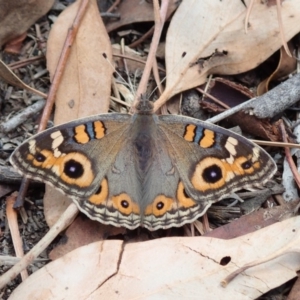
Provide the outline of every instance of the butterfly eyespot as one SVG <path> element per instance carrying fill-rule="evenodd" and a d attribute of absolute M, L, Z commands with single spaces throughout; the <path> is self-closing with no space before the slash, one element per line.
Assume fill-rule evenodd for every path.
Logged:
<path fill-rule="evenodd" d="M 128 208 L 129 206 L 129 205 L 128 201 L 124 200 L 121 201 L 121 206 L 124 208 Z"/>
<path fill-rule="evenodd" d="M 221 168 L 217 165 L 215 164 L 208 167 L 203 170 L 202 176 L 205 181 L 209 183 L 215 183 L 219 181 L 223 176 Z"/>
<path fill-rule="evenodd" d="M 68 160 L 70 161 L 65 162 L 64 168 L 64 172 L 68 177 L 73 178 L 79 178 L 83 175 L 84 171 L 83 165 L 80 163 L 72 159 Z"/>
<path fill-rule="evenodd" d="M 164 207 L 164 203 L 163 202 L 159 202 L 156 204 L 156 208 L 159 210 L 163 209 Z"/>
<path fill-rule="evenodd" d="M 35 158 L 36 161 L 40 162 L 44 162 L 46 160 L 46 156 L 41 153 L 37 153 L 34 158 Z"/>
<path fill-rule="evenodd" d="M 241 167 L 244 169 L 250 169 L 252 167 L 252 163 L 249 159 L 248 161 L 245 161 L 245 162 L 241 164 Z"/>

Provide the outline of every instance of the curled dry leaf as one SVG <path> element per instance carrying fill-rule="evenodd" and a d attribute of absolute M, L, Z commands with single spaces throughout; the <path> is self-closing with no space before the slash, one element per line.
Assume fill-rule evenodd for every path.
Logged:
<path fill-rule="evenodd" d="M 26 32 L 29 27 L 33 24 L 41 17 L 49 11 L 53 4 L 54 0 L 11 0 L 10 1 L 4 0 L 0 0 L 0 47 L 4 44 L 20 36 Z"/>
<path fill-rule="evenodd" d="M 260 83 L 257 88 L 257 95 L 261 95 L 269 90 L 269 87 L 271 82 L 293 73 L 296 69 L 297 63 L 297 61 L 295 57 L 290 57 L 287 53 L 283 47 L 281 47 L 280 52 L 280 56 L 279 60 L 278 65 L 272 74 L 267 78 Z M 291 45 L 290 48 L 292 47 Z"/>
<path fill-rule="evenodd" d="M 105 53 L 108 60 L 112 61 L 112 52 L 109 38 L 99 13 L 96 1 L 90 0 L 89 6 L 81 23 L 74 42 L 56 97 L 55 124 L 61 124 L 78 118 L 106 112 L 108 111 L 111 86 L 112 69 L 102 54 Z M 49 70 L 51 78 L 53 78 L 63 45 L 69 29 L 76 15 L 80 2 L 80 0 L 70 6 L 59 16 L 51 30 L 48 41 L 47 48 L 47 66 Z M 44 200 L 45 211 L 45 215 L 48 225 L 53 225 L 57 219 L 69 204 L 70 202 L 69 198 L 64 196 L 53 188 L 47 187 Z"/>
<path fill-rule="evenodd" d="M 227 240 L 216 239 L 209 237 L 187 238 L 179 237 L 159 239 L 146 242 L 123 244 L 122 241 L 114 240 L 93 243 L 75 250 L 46 266 L 33 274 L 12 293 L 10 300 L 19 299 L 75 299 L 172 299 L 185 299 L 189 298 L 198 299 L 237 299 L 242 300 L 255 299 L 270 290 L 297 276 L 296 272 L 300 267 L 300 263 L 297 254 L 287 254 L 264 264 L 251 268 L 239 275 L 224 289 L 220 283 L 227 275 L 242 266 L 257 259 L 266 257 L 284 247 L 288 253 L 288 245 L 299 248 L 300 217 L 295 217 L 238 238 Z"/>
<path fill-rule="evenodd" d="M 242 1 L 219 1 L 213 0 L 197 1 L 187 0 L 182 2 L 172 19 L 167 35 L 166 52 L 167 84 L 164 93 L 156 103 L 155 109 L 159 107 L 173 95 L 204 83 L 208 74 L 235 74 L 244 72 L 257 66 L 273 53 L 281 47 L 282 42 L 279 35 L 279 28 L 277 17 L 276 6 L 270 6 L 258 0 L 255 1 L 250 18 L 248 32 L 244 31 L 244 22 L 247 10 Z M 281 13 L 287 40 L 291 38 L 300 31 L 300 0 L 291 0 L 282 2 Z M 245 1 L 247 5 L 250 0 Z"/>

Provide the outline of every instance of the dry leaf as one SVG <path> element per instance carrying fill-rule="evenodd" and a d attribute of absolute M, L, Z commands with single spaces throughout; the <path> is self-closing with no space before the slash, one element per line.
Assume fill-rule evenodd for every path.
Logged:
<path fill-rule="evenodd" d="M 72 223 L 66 230 L 63 240 L 67 241 L 65 243 L 61 243 L 57 246 L 50 252 L 49 257 L 52 261 L 62 256 L 75 249 L 88 244 L 98 241 L 103 240 L 110 236 L 114 236 L 120 234 L 125 234 L 126 230 L 124 227 L 116 227 L 99 223 L 99 222 L 88 219 L 84 214 L 80 214 Z"/>
<path fill-rule="evenodd" d="M 24 0 L 0 0 L 0 47 L 7 42 L 12 40 L 26 32 L 29 27 L 33 24 L 41 17 L 49 11 L 53 4 L 55 0 L 30 0 L 32 1 Z"/>
<path fill-rule="evenodd" d="M 119 299 L 185 299 L 189 298 L 198 299 L 234 299 L 245 300 L 254 299 L 297 276 L 296 272 L 300 267 L 300 262 L 297 254 L 287 254 L 269 262 L 249 269 L 239 275 L 225 288 L 221 287 L 220 282 L 230 273 L 250 262 L 270 255 L 290 243 L 300 246 L 300 216 L 273 225 L 244 236 L 230 240 L 215 239 L 210 237 L 179 237 L 159 239 L 145 242 L 124 244 L 120 241 L 114 240 L 93 243 L 75 250 L 71 252 L 34 273 L 12 293 L 10 300 L 19 299 Z"/>
<path fill-rule="evenodd" d="M 111 78 L 113 71 L 109 64 L 102 54 L 105 53 L 108 60 L 112 61 L 112 52 L 109 38 L 99 13 L 96 1 L 92 0 L 81 23 L 69 58 L 64 72 L 56 98 L 55 123 L 56 125 L 70 121 L 78 118 L 107 112 L 109 105 L 109 99 L 111 88 Z M 68 30 L 71 26 L 77 12 L 80 1 L 78 1 L 62 12 L 52 28 L 49 37 L 47 47 L 47 66 L 52 80 L 57 64 Z"/>
<path fill-rule="evenodd" d="M 166 52 L 166 58 L 167 78 L 166 89 L 156 104 L 156 108 L 163 104 L 168 98 L 177 93 L 194 87 L 204 83 L 208 74 L 235 74 L 244 72 L 257 66 L 273 53 L 280 48 L 282 43 L 279 33 L 279 27 L 277 17 L 276 6 L 268 6 L 256 0 L 252 9 L 247 34 L 244 29 L 244 22 L 246 15 L 246 8 L 242 1 L 221 1 L 213 0 L 197 1 L 187 0 L 182 2 L 172 19 L 167 35 Z M 300 1 L 296 0 L 282 2 L 281 11 L 285 34 L 288 40 L 300 31 Z M 249 0 L 245 3 L 249 4 Z"/>
<path fill-rule="evenodd" d="M 265 93 L 269 90 L 270 83 L 275 80 L 286 76 L 292 73 L 296 70 L 297 62 L 296 58 L 294 57 L 290 57 L 286 52 L 284 48 L 285 47 L 281 47 L 280 52 L 280 58 L 278 64 L 278 65 L 273 73 L 267 78 L 260 83 L 257 88 L 257 96 L 261 95 Z M 292 48 L 291 44 L 289 48 Z"/>
<path fill-rule="evenodd" d="M 66 66 L 56 97 L 55 124 L 61 124 L 78 118 L 106 112 L 108 111 L 111 86 L 112 69 L 102 54 L 106 53 L 108 60 L 112 61 L 112 52 L 109 38 L 99 13 L 96 1 L 92 0 L 81 23 Z M 68 31 L 76 15 L 80 1 L 78 1 L 63 11 L 63 12 L 56 21 L 50 33 L 47 46 L 47 65 L 52 79 Z M 54 224 L 57 219 L 69 204 L 70 202 L 69 198 L 64 196 L 53 188 L 47 187 L 44 200 L 45 211 L 45 215 L 47 222 L 50 226 Z"/>

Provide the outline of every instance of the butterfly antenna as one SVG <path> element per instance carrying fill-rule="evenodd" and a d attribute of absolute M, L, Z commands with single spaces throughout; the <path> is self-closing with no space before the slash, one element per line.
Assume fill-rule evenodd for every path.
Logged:
<path fill-rule="evenodd" d="M 132 91 L 132 86 L 131 82 L 129 83 L 124 79 L 122 75 L 118 72 L 114 66 L 107 57 L 106 53 L 101 54 L 103 55 L 103 56 L 106 60 L 115 73 L 117 74 L 119 78 L 116 80 L 120 80 L 122 84 L 126 85 L 127 86 L 128 86 L 132 93 L 133 89 Z M 125 74 L 129 75 L 127 73 Z M 127 70 L 125 71 L 127 72 Z"/>

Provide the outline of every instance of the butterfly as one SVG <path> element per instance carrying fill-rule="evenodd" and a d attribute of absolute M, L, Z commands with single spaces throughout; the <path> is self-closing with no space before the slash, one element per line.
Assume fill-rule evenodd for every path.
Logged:
<path fill-rule="evenodd" d="M 153 113 L 153 104 L 147 100 L 141 100 L 136 107 L 136 113 L 132 115 L 118 113 L 102 114 L 72 121 L 49 129 L 30 138 L 17 148 L 12 155 L 10 160 L 13 166 L 26 176 L 48 183 L 72 198 L 80 210 L 90 218 L 106 224 L 125 227 L 131 229 L 142 226 L 152 230 L 163 228 L 178 227 L 192 222 L 204 214 L 211 205 L 238 190 L 261 185 L 272 177 L 277 169 L 276 164 L 268 153 L 247 139 L 237 134 L 210 123 L 184 116 L 170 115 L 157 115 Z"/>

